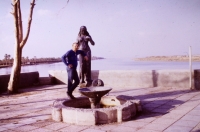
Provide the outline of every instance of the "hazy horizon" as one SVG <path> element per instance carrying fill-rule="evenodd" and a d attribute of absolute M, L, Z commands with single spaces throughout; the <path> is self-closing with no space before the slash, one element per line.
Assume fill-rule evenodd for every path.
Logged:
<path fill-rule="evenodd" d="M 192 53 L 199 56 L 200 42 L 200 7 L 200 0 L 120 0 L 99 1 L 85 0 L 69 0 L 68 5 L 66 0 L 61 0 L 57 1 L 53 0 L 36 0 L 36 5 L 34 9 L 30 34 L 27 42 L 23 50 L 23 57 L 33 58 L 35 55 L 39 58 L 46 57 L 60 57 L 67 51 L 71 49 L 72 43 L 76 41 L 79 29 L 82 25 L 86 26 L 95 43 L 95 47 L 89 44 L 92 51 L 92 56 L 108 58 L 130 58 L 150 56 L 160 56 L 183 55 L 187 55 L 190 45 L 192 48 Z M 11 0 L 0 1 L 1 8 L 0 9 L 0 59 L 2 60 L 5 54 L 10 54 L 13 58 L 15 40 L 14 35 L 14 21 L 13 16 L 9 13 L 12 11 Z M 21 7 L 22 13 L 24 34 L 26 34 L 27 24 L 31 0 L 21 0 Z"/>

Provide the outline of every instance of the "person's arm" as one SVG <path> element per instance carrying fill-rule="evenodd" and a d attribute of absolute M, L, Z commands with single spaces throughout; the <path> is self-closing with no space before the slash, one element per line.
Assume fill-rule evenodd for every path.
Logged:
<path fill-rule="evenodd" d="M 68 66 L 69 65 L 68 60 L 69 50 L 68 52 L 64 54 L 61 58 L 65 65 Z"/>
<path fill-rule="evenodd" d="M 86 36 L 86 38 L 89 42 L 90 41 L 91 44 L 94 45 L 95 45 L 95 43 L 92 38 L 91 36 Z"/>

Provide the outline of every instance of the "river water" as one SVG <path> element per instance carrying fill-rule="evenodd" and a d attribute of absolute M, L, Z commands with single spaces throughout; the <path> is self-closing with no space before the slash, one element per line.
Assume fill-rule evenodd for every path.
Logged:
<path fill-rule="evenodd" d="M 102 59 L 98 60 L 92 60 L 92 65 L 91 69 L 94 70 L 157 70 L 176 69 L 189 69 L 189 63 L 187 62 L 164 62 L 158 61 L 160 62 L 152 61 L 136 61 L 129 59 Z M 40 77 L 47 77 L 49 76 L 48 73 L 49 70 L 65 70 L 66 68 L 64 64 L 65 63 L 60 62 L 59 63 L 45 64 L 34 65 L 22 66 L 21 72 L 23 73 L 28 72 L 38 71 L 40 75 Z M 11 71 L 11 67 L 6 67 L 8 68 L 0 68 L 0 75 L 10 74 Z M 192 62 L 192 68 L 195 69 L 200 69 L 200 62 Z"/>

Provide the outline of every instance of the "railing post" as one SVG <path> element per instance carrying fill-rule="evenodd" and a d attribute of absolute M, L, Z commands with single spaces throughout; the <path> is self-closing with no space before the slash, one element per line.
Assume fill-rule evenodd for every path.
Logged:
<path fill-rule="evenodd" d="M 190 45 L 189 48 L 189 70 L 190 68 L 189 75 L 190 73 L 189 80 L 189 86 L 191 90 L 192 88 L 192 50 Z"/>

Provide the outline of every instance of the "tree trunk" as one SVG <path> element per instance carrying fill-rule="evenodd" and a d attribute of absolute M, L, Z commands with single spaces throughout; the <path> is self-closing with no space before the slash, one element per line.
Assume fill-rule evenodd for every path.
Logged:
<path fill-rule="evenodd" d="M 19 88 L 20 79 L 21 65 L 21 50 L 19 49 L 17 53 L 15 50 L 15 55 L 12 69 L 10 77 L 10 80 L 8 86 L 8 93 L 17 93 Z"/>
<path fill-rule="evenodd" d="M 12 0 L 13 10 L 12 15 L 13 13 L 15 24 L 15 43 L 14 60 L 13 65 L 11 73 L 10 78 L 8 85 L 8 93 L 16 93 L 18 92 L 20 80 L 21 64 L 22 50 L 24 46 L 25 45 L 29 35 L 30 31 L 31 24 L 32 20 L 33 9 L 35 5 L 35 0 L 32 0 L 29 17 L 27 31 L 27 33 L 24 39 L 23 38 L 23 31 L 22 22 L 21 13 L 20 0 Z"/>

